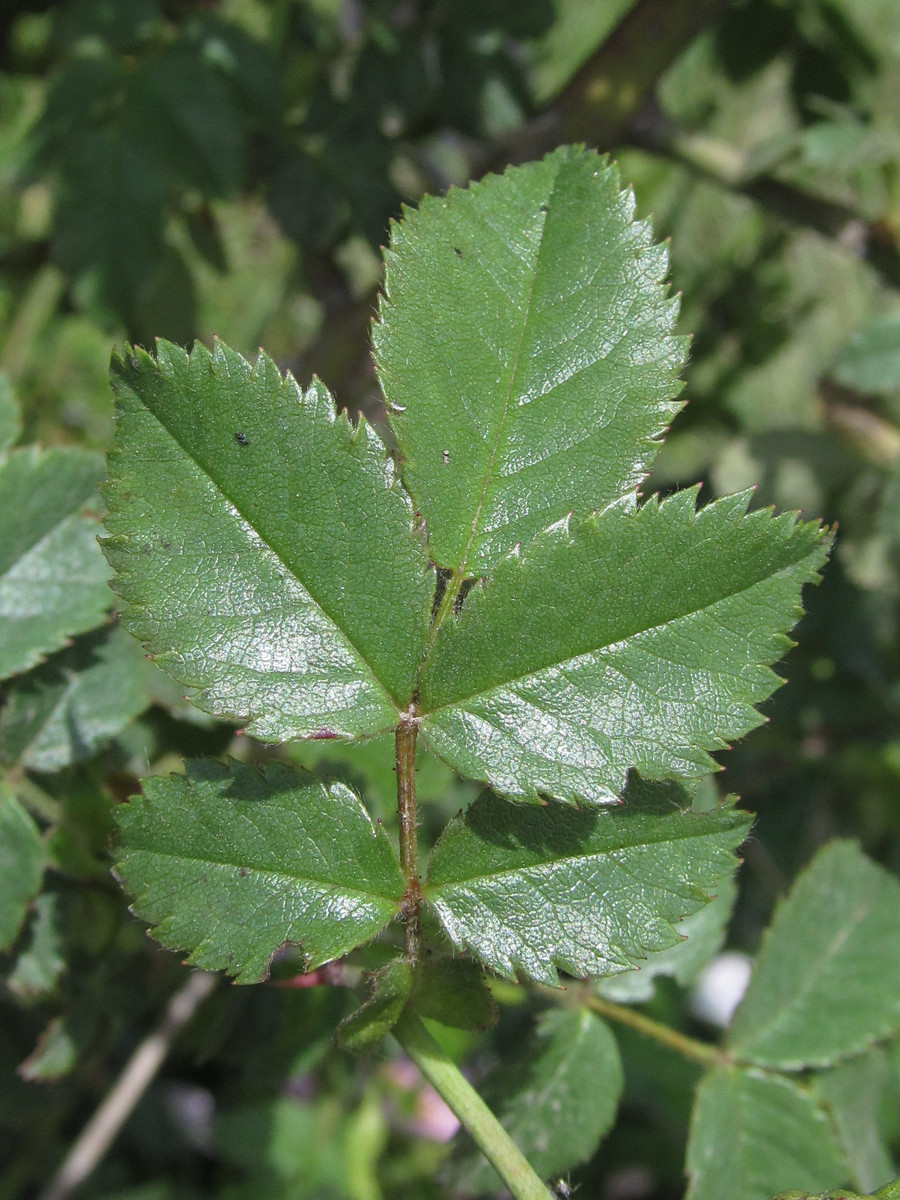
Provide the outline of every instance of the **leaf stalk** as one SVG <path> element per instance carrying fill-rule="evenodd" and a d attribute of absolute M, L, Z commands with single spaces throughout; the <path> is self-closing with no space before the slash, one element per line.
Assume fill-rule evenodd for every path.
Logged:
<path fill-rule="evenodd" d="M 721 1066 L 730 1061 L 727 1055 L 719 1048 L 690 1037 L 627 1006 L 615 1003 L 584 989 L 578 995 L 578 1003 L 598 1015 L 617 1022 L 659 1042 L 688 1059 L 707 1067 Z M 552 994 L 559 998 L 558 992 Z"/>
<path fill-rule="evenodd" d="M 407 1010 L 392 1031 L 399 1043 L 451 1109 L 496 1170 L 515 1200 L 554 1200 L 553 1196 L 480 1096 L 464 1077 L 458 1067 L 433 1038 L 417 1016 Z"/>
<path fill-rule="evenodd" d="M 406 921 L 406 946 L 408 959 L 414 963 L 418 960 L 421 944 L 421 887 L 418 869 L 418 831 L 415 772 L 416 741 L 418 725 L 414 715 L 405 715 L 396 729 L 396 765 L 401 864 L 406 883 L 403 904 Z"/>

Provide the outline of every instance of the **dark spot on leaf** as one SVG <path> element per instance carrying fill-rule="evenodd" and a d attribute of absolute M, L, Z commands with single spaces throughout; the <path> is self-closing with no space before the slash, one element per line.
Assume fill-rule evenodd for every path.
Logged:
<path fill-rule="evenodd" d="M 546 204 L 542 204 L 541 206 L 540 204 L 540 211 L 543 213 L 547 213 L 549 210 L 547 205 Z"/>
<path fill-rule="evenodd" d="M 244 879 L 250 875 L 250 869 L 246 867 L 241 867 L 239 870 L 239 876 Z"/>
<path fill-rule="evenodd" d="M 464 257 L 463 256 L 461 249 L 457 247 L 454 247 L 454 251 L 456 255 L 460 258 Z"/>
<path fill-rule="evenodd" d="M 242 446 L 248 446 L 250 443 L 245 433 L 239 431 L 234 434 L 234 438 L 237 443 Z"/>

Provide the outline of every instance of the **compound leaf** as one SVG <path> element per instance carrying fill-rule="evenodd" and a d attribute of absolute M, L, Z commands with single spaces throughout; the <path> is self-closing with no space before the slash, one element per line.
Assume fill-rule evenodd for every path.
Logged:
<path fill-rule="evenodd" d="M 635 779 L 620 810 L 575 809 L 552 805 L 523 809 L 486 794 L 446 828 L 432 854 L 424 893 L 456 947 L 474 954 L 491 969 L 510 978 L 518 971 L 548 985 L 558 985 L 557 966 L 574 976 L 602 976 L 629 970 L 649 951 L 665 949 L 680 940 L 673 925 L 708 902 L 717 881 L 734 870 L 734 852 L 749 830 L 749 817 L 726 807 L 701 814 L 675 808 L 683 790 L 671 785 L 650 785 Z"/>
<path fill-rule="evenodd" d="M 99 512 L 88 509 L 103 471 L 102 459 L 96 454 L 75 448 L 41 449 L 30 447 L 8 453 L 0 464 L 0 679 L 24 671 L 66 643 L 68 638 L 101 624 L 110 605 L 107 569 L 96 543 Z"/>
<path fill-rule="evenodd" d="M 40 890 L 45 856 L 39 832 L 34 822 L 12 793 L 0 783 L 0 950 L 5 950 L 14 942 L 24 921 L 30 903 Z"/>
<path fill-rule="evenodd" d="M 738 1069 L 710 1071 L 699 1087 L 693 1115 L 686 1164 L 690 1181 L 686 1200 L 763 1200 L 784 1187 L 804 1189 L 804 1195 L 842 1184 L 850 1173 L 825 1113 L 810 1094 L 787 1078 Z"/>
<path fill-rule="evenodd" d="M 747 515 L 748 494 L 727 497 L 696 511 L 696 492 L 690 488 L 662 502 L 652 499 L 635 512 L 618 505 L 580 522 L 562 522 L 501 563 L 483 587 L 475 586 L 457 619 L 444 622 L 424 669 L 421 687 L 422 730 L 430 747 L 461 773 L 516 799 L 535 800 L 542 794 L 572 802 L 609 803 L 622 791 L 630 767 L 649 779 L 700 777 L 716 766 L 708 754 L 761 722 L 754 706 L 769 696 L 780 680 L 769 666 L 791 645 L 785 634 L 797 619 L 802 584 L 814 578 L 826 555 L 826 539 L 818 525 L 760 510 Z"/>
<path fill-rule="evenodd" d="M 117 857 L 117 872 L 125 888 L 135 896 L 134 913 L 153 924 L 153 935 L 168 948 L 190 951 L 189 962 L 209 970 L 225 969 L 243 984 L 265 979 L 272 956 L 285 942 L 302 946 L 309 970 L 338 957 L 375 936 L 398 913 L 405 885 L 396 854 L 382 826 L 374 826 L 358 798 L 340 783 L 328 787 L 281 764 L 272 764 L 264 774 L 238 763 L 197 760 L 188 762 L 185 776 L 146 779 L 143 792 L 118 813 L 123 839 Z"/>
<path fill-rule="evenodd" d="M 160 343 L 157 361 L 139 349 L 113 361 L 113 378 L 118 397 L 118 440 L 110 461 L 106 554 L 118 573 L 114 586 L 128 603 L 122 621 L 167 672 L 199 692 L 194 703 L 217 716 L 245 719 L 251 732 L 269 739 L 370 734 L 392 728 L 411 697 L 427 634 L 433 584 L 422 544 L 413 531 L 411 506 L 377 437 L 362 419 L 354 428 L 317 380 L 305 394 L 263 354 L 253 366 L 218 342 L 212 354 L 198 344 L 190 356 L 169 343 Z"/>
<path fill-rule="evenodd" d="M 897 931 L 900 926 L 900 882 L 865 857 L 855 843 L 835 841 L 824 847 L 797 880 L 767 932 L 748 987 L 729 1031 L 729 1047 L 740 1059 L 785 1070 L 831 1065 L 900 1029 L 900 955 L 897 951 Z"/>
<path fill-rule="evenodd" d="M 573 1010 L 554 1009 L 541 1015 L 533 1045 L 513 1062 L 505 1065 L 484 1080 L 483 1094 L 509 1134 L 543 1178 L 557 1176 L 591 1157 L 614 1122 L 623 1086 L 623 1071 L 616 1040 L 606 1023 L 584 1008 Z M 482 1155 L 470 1155 L 461 1161 L 454 1173 L 454 1183 L 464 1191 L 479 1194 L 497 1190 L 497 1177 Z"/>
<path fill-rule="evenodd" d="M 513 169 L 441 198 L 429 198 L 393 226 L 380 319 L 373 332 L 376 363 L 403 458 L 403 476 L 425 521 L 434 561 L 465 575 L 482 575 L 518 542 L 525 542 L 572 510 L 585 515 L 635 489 L 655 456 L 657 441 L 680 406 L 675 400 L 688 340 L 671 336 L 678 306 L 661 285 L 667 266 L 667 249 L 653 244 L 649 223 L 634 221 L 634 195 L 621 189 L 618 170 L 592 151 L 564 146 L 540 162 Z"/>

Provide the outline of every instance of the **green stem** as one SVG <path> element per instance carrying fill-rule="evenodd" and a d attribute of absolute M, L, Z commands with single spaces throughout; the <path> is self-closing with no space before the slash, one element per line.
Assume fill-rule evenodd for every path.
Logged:
<path fill-rule="evenodd" d="M 627 1006 L 620 1005 L 586 991 L 577 996 L 579 1004 L 604 1017 L 613 1020 L 661 1043 L 685 1057 L 706 1067 L 719 1066 L 728 1061 L 726 1055 L 716 1047 L 685 1035 Z"/>
<path fill-rule="evenodd" d="M 396 731 L 396 764 L 401 863 L 406 883 L 404 898 L 404 909 L 406 920 L 406 939 L 407 955 L 412 963 L 418 960 L 421 942 L 421 887 L 418 870 L 417 811 L 415 785 L 415 759 L 417 724 L 414 718 L 402 720 Z"/>
<path fill-rule="evenodd" d="M 516 1200 L 554 1200 L 553 1196 L 480 1096 L 463 1076 L 459 1069 L 428 1032 L 417 1016 L 407 1010 L 392 1031 L 398 1041 L 457 1117 L 490 1162 Z"/>

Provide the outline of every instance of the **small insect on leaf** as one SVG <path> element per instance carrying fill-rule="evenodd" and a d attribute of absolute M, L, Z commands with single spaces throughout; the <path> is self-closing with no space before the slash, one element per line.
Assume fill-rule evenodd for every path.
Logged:
<path fill-rule="evenodd" d="M 249 440 L 244 432 L 239 431 L 234 434 L 234 441 L 241 446 L 247 446 L 250 444 Z"/>

